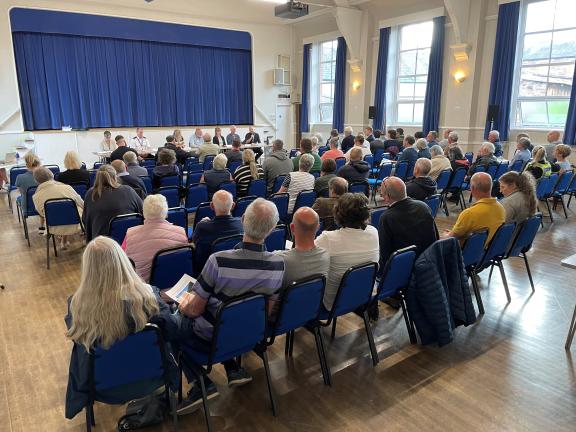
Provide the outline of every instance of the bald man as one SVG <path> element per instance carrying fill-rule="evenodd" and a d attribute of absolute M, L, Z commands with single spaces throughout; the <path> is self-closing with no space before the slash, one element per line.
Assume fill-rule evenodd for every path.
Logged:
<path fill-rule="evenodd" d="M 483 229 L 489 229 L 487 243 L 491 240 L 500 225 L 505 222 L 505 209 L 495 198 L 491 197 L 492 183 L 492 179 L 490 175 L 484 172 L 474 174 L 471 178 L 471 193 L 476 202 L 470 207 L 461 212 L 455 224 L 451 230 L 444 233 L 443 237 L 451 236 L 459 239 L 461 243 L 472 233 Z"/>
<path fill-rule="evenodd" d="M 314 210 L 308 207 L 301 207 L 294 214 L 290 228 L 293 235 L 295 247 L 289 250 L 279 251 L 275 253 L 284 259 L 285 269 L 283 283 L 284 288 L 296 281 L 310 276 L 320 274 L 327 277 L 330 261 L 329 253 L 324 249 L 316 246 L 314 242 L 319 225 L 319 216 Z"/>
<path fill-rule="evenodd" d="M 437 229 L 429 207 L 423 202 L 414 200 L 407 196 L 405 183 L 397 177 L 389 177 L 384 180 L 381 189 L 381 196 L 384 202 L 389 207 L 381 216 L 378 227 L 380 246 L 380 269 L 383 269 L 386 262 L 392 253 L 407 246 L 415 245 L 417 249 L 417 256 L 438 239 Z"/>
<path fill-rule="evenodd" d="M 547 133 L 547 141 L 548 143 L 543 146 L 546 151 L 546 157 L 548 161 L 552 163 L 555 159 L 554 152 L 556 145 L 562 144 L 561 138 L 561 134 L 558 130 L 553 130 Z"/>

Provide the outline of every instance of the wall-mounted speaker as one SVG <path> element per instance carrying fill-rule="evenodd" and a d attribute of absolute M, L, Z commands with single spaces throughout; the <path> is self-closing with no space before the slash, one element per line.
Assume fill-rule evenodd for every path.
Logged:
<path fill-rule="evenodd" d="M 376 115 L 376 110 L 375 106 L 369 106 L 368 118 L 370 119 L 374 119 Z"/>

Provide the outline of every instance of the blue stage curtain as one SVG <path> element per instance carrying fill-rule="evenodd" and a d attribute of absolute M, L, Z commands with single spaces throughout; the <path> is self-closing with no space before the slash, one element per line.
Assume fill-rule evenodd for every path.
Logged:
<path fill-rule="evenodd" d="M 520 10 L 520 2 L 512 2 L 514 3 L 501 4 L 499 7 L 495 46 L 492 70 L 489 98 L 488 105 L 499 105 L 499 112 L 495 119 L 492 128 L 499 131 L 501 141 L 506 141 L 508 137 L 510 120 L 511 100 L 514 76 L 514 72 L 518 26 Z M 486 140 L 491 128 L 489 119 L 487 114 L 484 136 Z"/>
<path fill-rule="evenodd" d="M 373 128 L 375 129 L 384 130 L 385 126 L 386 106 L 386 86 L 387 76 L 389 40 L 390 36 L 391 28 L 380 28 L 379 45 L 379 49 L 376 80 L 374 105 L 376 113 L 373 123 Z"/>
<path fill-rule="evenodd" d="M 251 50 L 234 49 L 86 36 L 16 32 L 13 36 L 14 49 L 24 125 L 26 130 L 60 129 L 64 126 L 76 128 L 236 124 L 253 124 L 252 69 Z"/>
<path fill-rule="evenodd" d="M 570 100 L 568 113 L 564 132 L 564 136 L 563 143 L 570 145 L 576 145 L 576 68 L 575 68 L 572 85 L 571 97 Z"/>
<path fill-rule="evenodd" d="M 429 63 L 423 118 L 423 131 L 425 135 L 432 130 L 438 131 L 440 112 L 441 97 L 443 74 L 443 62 L 445 26 L 445 17 L 442 16 L 433 18 L 433 35 Z"/>
<path fill-rule="evenodd" d="M 302 84 L 302 99 L 300 117 L 300 132 L 309 132 L 309 109 L 310 65 L 310 57 L 312 44 L 305 44 L 303 48 L 303 61 Z"/>
<path fill-rule="evenodd" d="M 333 109 L 333 117 L 332 128 L 337 130 L 342 133 L 344 128 L 345 108 L 346 80 L 346 42 L 344 37 L 338 37 L 337 51 L 336 55 L 334 100 Z"/>

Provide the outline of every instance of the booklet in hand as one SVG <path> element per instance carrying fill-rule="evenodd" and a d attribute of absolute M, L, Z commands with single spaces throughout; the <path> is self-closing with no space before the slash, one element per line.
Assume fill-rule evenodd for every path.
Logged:
<path fill-rule="evenodd" d="M 175 303 L 180 303 L 182 299 L 190 290 L 191 293 L 192 286 L 195 284 L 196 280 L 192 277 L 185 273 L 181 278 L 175 285 L 174 287 L 164 292 L 164 294 L 171 298 Z"/>

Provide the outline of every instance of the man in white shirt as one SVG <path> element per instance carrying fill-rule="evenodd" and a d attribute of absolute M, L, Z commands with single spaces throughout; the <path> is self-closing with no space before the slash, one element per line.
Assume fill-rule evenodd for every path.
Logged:
<path fill-rule="evenodd" d="M 148 139 L 144 135 L 143 128 L 136 128 L 136 136 L 132 138 L 130 147 L 136 150 L 138 154 L 142 157 L 146 157 L 150 155 L 151 147 Z"/>
<path fill-rule="evenodd" d="M 203 132 L 201 128 L 196 128 L 194 133 L 190 138 L 189 142 L 189 146 L 193 152 L 198 152 L 199 147 L 204 143 Z"/>

